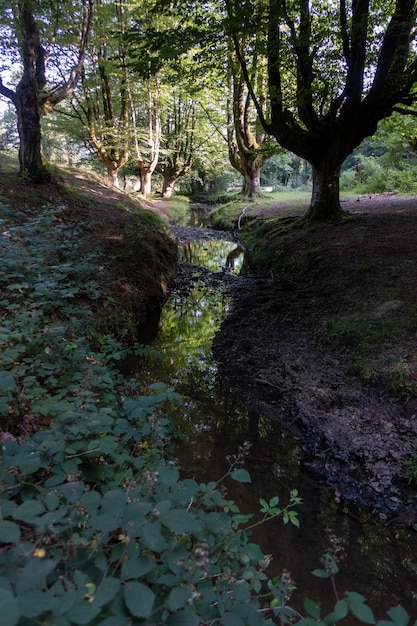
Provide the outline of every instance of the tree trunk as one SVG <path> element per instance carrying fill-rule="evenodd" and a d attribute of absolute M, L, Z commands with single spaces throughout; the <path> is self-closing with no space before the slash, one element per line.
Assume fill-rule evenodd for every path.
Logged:
<path fill-rule="evenodd" d="M 45 182 L 50 179 L 50 175 L 44 166 L 42 156 L 41 129 L 41 116 L 39 108 L 38 90 L 36 85 L 31 82 L 21 81 L 16 91 L 16 95 L 15 104 L 17 113 L 18 129 L 20 143 L 19 148 L 19 165 L 20 173 L 27 172 L 32 179 L 37 182 Z"/>
<path fill-rule="evenodd" d="M 245 169 L 244 174 L 244 183 L 241 191 L 241 195 L 245 197 L 250 198 L 262 195 L 260 184 L 260 168 L 252 168 L 250 169 Z"/>
<path fill-rule="evenodd" d="M 337 221 L 341 220 L 344 214 L 340 204 L 340 193 L 339 184 L 341 167 L 342 163 L 335 164 L 328 161 L 323 161 L 320 165 L 312 164 L 313 182 L 312 194 L 310 207 L 305 217 L 310 221 L 321 221 L 330 220 Z"/>
<path fill-rule="evenodd" d="M 108 180 L 110 183 L 112 185 L 118 189 L 120 188 L 120 184 L 118 176 L 118 171 L 119 173 L 120 166 L 114 162 L 106 162 L 106 167 Z"/>
<path fill-rule="evenodd" d="M 151 193 L 151 184 L 152 172 L 146 167 L 144 168 L 140 167 L 141 187 L 140 194 L 146 198 L 150 197 Z"/>
<path fill-rule="evenodd" d="M 163 176 L 162 197 L 166 198 L 170 198 L 172 196 L 177 178 L 177 177 L 172 174 L 172 173 L 165 172 L 164 171 Z"/>

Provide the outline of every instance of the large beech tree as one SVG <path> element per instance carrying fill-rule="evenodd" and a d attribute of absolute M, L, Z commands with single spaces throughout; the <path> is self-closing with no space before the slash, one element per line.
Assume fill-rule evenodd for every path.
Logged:
<path fill-rule="evenodd" d="M 228 64 L 229 88 L 227 131 L 227 139 L 230 163 L 243 176 L 242 196 L 250 198 L 261 195 L 260 178 L 261 170 L 271 156 L 279 151 L 277 145 L 266 132 L 261 123 L 253 101 L 252 95 L 246 84 L 242 69 L 233 51 L 229 47 Z M 252 83 L 256 85 L 256 89 L 258 100 L 258 107 L 263 107 L 262 112 L 265 119 L 267 114 L 266 109 L 267 101 L 264 95 L 267 85 L 264 59 L 259 56 L 255 45 L 252 49 L 250 74 Z M 241 51 L 245 44 L 243 34 L 238 42 Z"/>
<path fill-rule="evenodd" d="M 84 138 L 105 168 L 109 182 L 119 188 L 118 170 L 128 161 L 132 126 L 130 111 L 132 106 L 132 101 L 129 78 L 127 53 L 124 38 L 126 19 L 125 3 L 119 0 L 114 2 L 110 3 L 98 1 L 94 28 L 90 40 L 85 66 L 82 72 L 81 80 L 72 100 L 72 113 L 64 109 L 63 113 L 77 119 L 80 123 L 82 130 L 76 125 L 72 130 Z"/>
<path fill-rule="evenodd" d="M 417 64 L 415 50 L 416 0 L 384 0 L 372 2 L 368 0 L 256 0 L 249 1 L 230 0 L 233 19 L 231 23 L 237 53 L 249 88 L 257 105 L 258 113 L 264 127 L 282 146 L 308 161 L 313 168 L 313 186 L 311 204 L 306 217 L 311 220 L 340 219 L 343 215 L 339 198 L 339 180 L 341 167 L 345 159 L 364 138 L 374 133 L 380 120 L 391 115 L 394 107 L 400 103 L 409 103 L 417 76 Z M 245 54 L 240 44 L 240 32 L 254 32 L 263 27 L 268 32 L 268 39 L 265 51 L 268 62 L 269 96 L 271 109 L 270 118 L 265 117 L 249 72 Z"/>
<path fill-rule="evenodd" d="M 162 148 L 155 171 L 163 176 L 162 197 L 171 197 L 177 180 L 187 174 L 190 170 L 198 153 L 198 144 L 196 136 L 197 110 L 197 103 L 183 91 L 172 88 L 172 92 L 163 115 L 162 128 Z"/>
<path fill-rule="evenodd" d="M 34 180 L 41 182 L 50 178 L 43 164 L 41 140 L 41 118 L 72 93 L 79 79 L 83 65 L 87 42 L 93 14 L 93 0 L 81 0 L 71 3 L 55 0 L 48 3 L 38 2 L 34 0 L 13 0 L 7 3 L 1 2 L 3 22 L 2 32 L 7 33 L 10 44 L 18 54 L 12 59 L 20 62 L 19 79 L 15 88 L 7 86 L 0 80 L 0 94 L 10 99 L 16 109 L 20 144 L 19 151 L 20 172 L 26 171 Z M 5 53 L 12 58 L 13 50 L 7 49 Z M 48 82 L 47 69 L 52 81 Z"/>

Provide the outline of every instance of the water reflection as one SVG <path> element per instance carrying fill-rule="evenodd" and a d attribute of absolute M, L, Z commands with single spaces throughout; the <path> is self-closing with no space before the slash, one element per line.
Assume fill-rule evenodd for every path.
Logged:
<path fill-rule="evenodd" d="M 240 244 L 222 239 L 210 239 L 208 240 L 199 240 L 187 243 L 182 247 L 181 252 L 182 260 L 196 265 L 203 266 L 215 272 L 224 270 L 239 274 L 244 264 L 245 249 Z"/>
<path fill-rule="evenodd" d="M 160 380 L 174 385 L 185 399 L 181 407 L 173 408 L 171 417 L 185 435 L 184 441 L 177 446 L 176 454 L 185 472 L 203 482 L 218 479 L 227 467 L 226 455 L 234 453 L 243 442 L 248 441 L 253 445 L 245 464 L 252 477 L 252 485 L 229 482 L 229 494 L 246 513 L 259 510 L 259 498 L 268 499 L 277 494 L 285 501 L 290 489 L 297 488 L 304 502 L 299 511 L 301 530 L 274 520 L 256 531 L 254 538 L 265 552 L 274 555 L 268 572 L 270 576 L 278 575 L 284 568 L 289 570 L 299 590 L 294 593 L 292 606 L 302 611 L 303 593 L 322 601 L 323 611 L 329 611 L 334 604 L 334 596 L 330 583 L 312 577 L 311 571 L 320 566 L 320 556 L 339 540 L 342 558 L 337 583 L 340 598 L 346 590 L 361 592 L 366 596 L 378 619 L 386 617 L 385 610 L 400 603 L 413 618 L 417 618 L 417 605 L 412 596 L 417 589 L 417 548 L 416 533 L 386 525 L 378 521 L 377 511 L 357 511 L 353 507 L 336 502 L 334 492 L 308 474 L 300 464 L 301 452 L 298 442 L 274 423 L 258 413 L 246 410 L 234 392 L 224 388 L 211 353 L 211 346 L 214 335 L 229 310 L 230 302 L 222 287 L 215 291 L 200 280 L 196 269 L 193 288 L 172 293 L 161 314 L 158 333 L 152 345 L 165 356 L 161 359 L 152 358 L 139 363 L 138 376 L 142 383 L 150 383 Z M 188 248 L 189 260 L 213 264 L 217 271 L 224 267 L 228 254 L 237 247 L 234 242 L 212 242 L 215 259 L 204 259 L 209 256 L 207 240 Z"/>

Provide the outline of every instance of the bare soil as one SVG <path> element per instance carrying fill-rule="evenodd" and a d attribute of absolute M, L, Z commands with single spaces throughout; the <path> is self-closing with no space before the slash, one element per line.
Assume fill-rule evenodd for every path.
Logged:
<path fill-rule="evenodd" d="M 334 487 L 336 499 L 343 498 L 374 507 L 391 517 L 400 523 L 412 524 L 417 521 L 416 490 L 404 477 L 404 462 L 417 448 L 417 342 L 417 198 L 387 195 L 363 197 L 343 203 L 353 218 L 337 225 L 321 224 L 314 228 L 294 230 L 280 237 L 278 254 L 282 268 L 262 274 L 256 281 L 234 283 L 231 289 L 234 305 L 216 337 L 213 348 L 223 379 L 247 400 L 250 407 L 280 422 L 283 428 L 296 434 L 301 441 L 304 461 L 311 471 Z M 289 207 L 278 205 L 251 210 L 263 216 L 290 213 Z"/>

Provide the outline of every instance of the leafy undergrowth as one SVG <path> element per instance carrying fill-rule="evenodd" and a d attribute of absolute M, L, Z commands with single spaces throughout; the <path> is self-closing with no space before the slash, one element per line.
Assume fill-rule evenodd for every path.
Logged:
<path fill-rule="evenodd" d="M 292 584 L 288 575 L 269 581 L 264 571 L 269 561 L 250 539 L 252 527 L 277 517 L 298 524 L 295 508 L 301 502 L 295 489 L 286 507 L 280 507 L 278 497 L 260 503 L 262 516 L 257 522 L 245 515 L 219 490 L 219 483 L 202 484 L 183 478 L 170 456 L 171 425 L 162 413 L 165 403 L 182 401 L 175 390 L 157 382 L 144 394 L 136 380 L 123 378 L 116 366 L 133 349 L 139 355 L 147 350 L 141 346 L 130 348 L 105 332 L 94 310 L 107 306 L 100 279 L 101 266 L 98 255 L 83 248 L 85 226 L 65 223 L 62 208 L 48 207 L 28 220 L 4 205 L 0 205 L 2 263 L 0 267 L 2 368 L 0 372 L 2 444 L 0 543 L 0 611 L 2 622 L 8 626 L 88 624 L 106 626 L 140 624 L 178 626 L 219 625 L 236 626 L 274 623 L 333 624 L 351 614 L 368 624 L 376 621 L 361 595 L 353 592 L 337 600 L 333 614 L 321 619 L 320 605 L 306 598 L 304 618 L 288 606 Z M 239 465 L 245 449 L 230 460 L 229 476 L 243 483 L 251 480 Z M 330 554 L 315 575 L 333 579 L 338 567 Z M 391 610 L 389 624 L 406 624 L 408 618 L 400 607 Z"/>
<path fill-rule="evenodd" d="M 21 225 L 31 216 L 36 216 L 46 206 L 61 207 L 60 220 L 68 224 L 83 225 L 83 246 L 80 250 L 80 256 L 89 251 L 96 251 L 101 269 L 98 279 L 107 306 L 103 307 L 99 301 L 93 312 L 101 317 L 102 324 L 134 338 L 136 325 L 144 322 L 150 310 L 159 306 L 177 259 L 177 247 L 166 223 L 171 210 L 163 203 L 147 202 L 108 185 L 105 179 L 93 172 L 58 168 L 54 170 L 55 183 L 33 187 L 31 183 L 17 174 L 18 166 L 17 157 L 1 152 L 0 157 L 0 185 L 1 199 L 13 208 L 14 217 Z"/>

